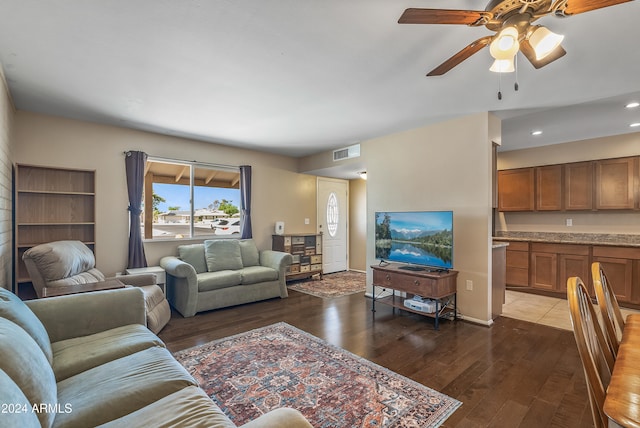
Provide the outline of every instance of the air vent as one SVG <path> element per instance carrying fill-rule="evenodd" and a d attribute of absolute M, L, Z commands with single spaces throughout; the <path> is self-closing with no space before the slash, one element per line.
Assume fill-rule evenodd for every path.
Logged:
<path fill-rule="evenodd" d="M 360 156 L 360 144 L 356 144 L 345 148 L 339 149 L 333 151 L 333 161 L 338 161 L 351 158 L 358 157 Z"/>

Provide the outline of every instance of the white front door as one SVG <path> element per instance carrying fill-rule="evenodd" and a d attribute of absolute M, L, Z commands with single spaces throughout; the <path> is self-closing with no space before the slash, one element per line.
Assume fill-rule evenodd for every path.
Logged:
<path fill-rule="evenodd" d="M 347 230 L 348 208 L 348 181 L 344 180 L 318 177 L 317 182 L 317 218 L 318 232 L 322 232 L 323 242 L 323 274 L 347 270 Z"/>

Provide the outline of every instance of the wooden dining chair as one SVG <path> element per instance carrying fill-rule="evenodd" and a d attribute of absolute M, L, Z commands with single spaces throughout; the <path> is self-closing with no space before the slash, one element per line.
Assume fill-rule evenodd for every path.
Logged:
<path fill-rule="evenodd" d="M 577 277 L 570 277 L 567 282 L 567 294 L 574 334 L 584 370 L 594 424 L 596 428 L 605 428 L 608 424 L 608 418 L 603 411 L 603 407 L 607 388 L 610 381 L 615 359 L 607 340 L 598 320 L 596 312 L 586 289 L 581 279 Z"/>
<path fill-rule="evenodd" d="M 615 357 L 617 354 L 625 322 L 619 306 L 614 292 L 609 282 L 602 266 L 599 262 L 593 262 L 591 266 L 593 282 L 597 301 L 599 306 L 607 338 Z"/>

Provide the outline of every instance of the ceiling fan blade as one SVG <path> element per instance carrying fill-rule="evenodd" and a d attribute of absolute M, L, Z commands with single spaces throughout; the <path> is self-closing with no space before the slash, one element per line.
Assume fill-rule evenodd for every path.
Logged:
<path fill-rule="evenodd" d="M 536 59 L 536 55 L 534 50 L 527 39 L 520 43 L 520 50 L 523 54 L 531 63 L 536 69 L 543 67 L 565 55 L 566 51 L 560 45 L 549 54 L 540 60 Z"/>
<path fill-rule="evenodd" d="M 608 7 L 627 2 L 632 0 L 572 0 L 567 2 L 565 7 L 560 9 L 564 14 L 568 15 L 572 15 L 586 12 L 597 9 Z"/>
<path fill-rule="evenodd" d="M 439 76 L 444 74 L 471 56 L 489 44 L 493 37 L 494 36 L 486 36 L 475 41 L 470 44 L 454 55 L 443 63 L 427 74 L 427 76 Z"/>
<path fill-rule="evenodd" d="M 410 8 L 405 10 L 401 17 L 399 18 L 398 23 L 403 24 L 452 24 L 469 25 L 474 23 L 487 14 L 487 12 L 481 11 L 457 10 L 435 9 L 428 9 Z"/>

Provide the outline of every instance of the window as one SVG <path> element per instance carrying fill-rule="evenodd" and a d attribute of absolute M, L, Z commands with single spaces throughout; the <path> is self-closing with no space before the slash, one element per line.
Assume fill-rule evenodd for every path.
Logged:
<path fill-rule="evenodd" d="M 239 168 L 159 159 L 150 157 L 146 162 L 143 204 L 142 233 L 145 239 L 175 239 L 221 235 L 226 236 L 240 236 L 240 175 Z"/>

